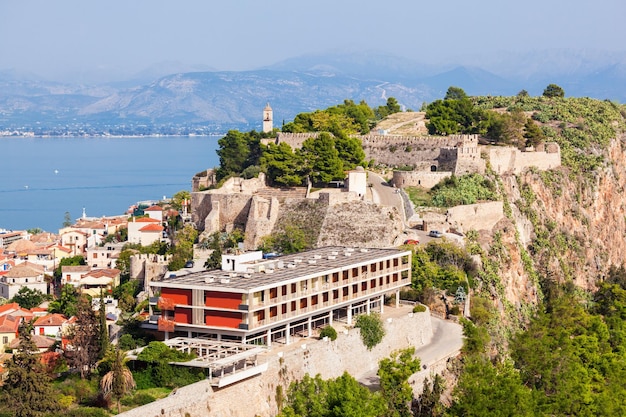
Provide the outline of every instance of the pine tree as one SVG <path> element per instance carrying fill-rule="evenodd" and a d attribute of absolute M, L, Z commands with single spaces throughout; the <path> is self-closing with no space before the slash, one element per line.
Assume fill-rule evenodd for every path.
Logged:
<path fill-rule="evenodd" d="M 44 367 L 36 355 L 37 349 L 31 335 L 32 323 L 23 323 L 19 328 L 19 337 L 20 343 L 16 353 L 6 364 L 6 378 L 3 388 L 5 398 L 3 402 L 12 412 L 15 417 L 35 417 L 44 416 L 51 412 L 57 411 L 59 407 L 54 397 L 51 386 L 49 377 L 45 372 Z"/>

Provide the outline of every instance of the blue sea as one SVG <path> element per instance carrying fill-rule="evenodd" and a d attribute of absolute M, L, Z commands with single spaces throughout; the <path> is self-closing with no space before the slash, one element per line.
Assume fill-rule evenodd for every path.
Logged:
<path fill-rule="evenodd" d="M 117 138 L 93 137 L 0 138 L 0 162 L 2 169 L 0 184 L 0 229 L 21 230 L 39 227 L 46 231 L 57 233 L 64 221 L 65 213 L 69 212 L 72 220 L 82 217 L 83 209 L 88 217 L 98 217 L 124 214 L 129 206 L 139 201 L 168 198 L 178 191 L 191 189 L 191 178 L 200 171 L 218 166 L 219 159 L 216 153 L 220 136 L 198 136 L 194 137 L 121 137 Z"/>

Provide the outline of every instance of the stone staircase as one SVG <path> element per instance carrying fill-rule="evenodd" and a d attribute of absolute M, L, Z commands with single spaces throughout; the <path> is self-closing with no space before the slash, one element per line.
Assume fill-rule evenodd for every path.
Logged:
<path fill-rule="evenodd" d="M 274 188 L 268 187 L 266 188 L 258 189 L 254 195 L 265 198 L 270 199 L 273 197 L 277 198 L 279 202 L 283 202 L 287 199 L 293 198 L 298 199 L 302 199 L 306 198 L 307 187 Z"/>

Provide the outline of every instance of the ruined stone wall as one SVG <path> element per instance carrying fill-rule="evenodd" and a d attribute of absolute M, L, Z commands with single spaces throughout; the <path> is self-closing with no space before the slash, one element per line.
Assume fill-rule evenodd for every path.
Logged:
<path fill-rule="evenodd" d="M 267 235 L 271 234 L 279 214 L 280 204 L 277 198 L 273 197 L 270 199 L 254 196 L 251 201 L 250 210 L 245 228 L 245 235 L 244 248 L 247 250 L 252 250 L 258 247 L 262 238 Z"/>
<path fill-rule="evenodd" d="M 143 288 L 148 288 L 151 281 L 161 279 L 168 270 L 168 264 L 170 260 L 170 257 L 166 255 L 148 254 L 139 254 L 130 256 L 130 278 L 134 280 L 138 280 L 142 282 L 144 286 Z"/>
<path fill-rule="evenodd" d="M 402 214 L 398 212 L 397 207 L 379 206 L 370 202 L 358 200 L 336 204 L 329 206 L 317 242 L 317 246 L 330 246 L 334 245 L 364 247 L 388 247 L 393 246 L 396 239 L 403 231 L 403 225 Z"/>
<path fill-rule="evenodd" d="M 232 193 L 226 194 L 214 192 L 219 190 L 211 190 L 211 191 L 191 193 L 192 215 L 192 220 L 195 224 L 198 230 L 205 230 L 205 220 L 214 207 L 219 207 L 219 229 L 223 228 L 226 224 L 246 224 L 252 196 L 251 194 L 237 193 Z M 215 206 L 216 202 L 220 206 Z"/>
<path fill-rule="evenodd" d="M 311 138 L 317 138 L 321 132 L 296 133 L 287 133 L 279 132 L 276 139 L 274 143 L 278 144 L 284 142 L 290 145 L 292 149 L 300 149 L 304 141 Z"/>
<path fill-rule="evenodd" d="M 541 170 L 552 169 L 561 166 L 561 158 L 559 145 L 555 143 L 547 143 L 545 146 L 545 151 L 533 151 L 523 152 L 516 148 L 510 147 L 490 147 L 487 152 L 492 169 L 498 174 L 512 173 L 517 174 L 530 167 L 535 167 Z"/>
<path fill-rule="evenodd" d="M 416 187 L 431 188 L 437 184 L 442 180 L 451 176 L 453 172 L 441 172 L 419 171 L 394 171 L 393 173 L 392 184 L 398 188 L 402 188 L 411 186 Z"/>
<path fill-rule="evenodd" d="M 295 339 L 288 349 L 278 345 L 260 358 L 268 363 L 268 370 L 262 374 L 215 391 L 206 380 L 178 389 L 166 398 L 120 414 L 124 417 L 183 417 L 187 414 L 193 416 L 222 417 L 238 416 L 243 417 L 271 417 L 278 413 L 276 398 L 277 386 L 282 387 L 282 392 L 286 393 L 288 386 L 292 381 L 301 379 L 306 373 L 313 376 L 319 374 L 325 379 L 340 377 L 345 370 L 358 379 L 376 369 L 380 360 L 389 356 L 391 352 L 413 346 L 419 347 L 431 342 L 433 331 L 429 312 L 412 314 L 410 307 L 400 307 L 399 312 L 406 312 L 383 322 L 386 334 L 381 343 L 369 350 L 361 342 L 359 329 L 353 328 L 338 332 L 337 341 L 324 341 L 311 338 Z M 388 312 L 392 307 L 384 307 Z"/>
<path fill-rule="evenodd" d="M 205 175 L 195 175 L 192 179 L 192 192 L 195 192 L 206 189 L 215 185 L 216 181 L 215 171 L 212 169 L 208 169 L 202 173 Z"/>
<path fill-rule="evenodd" d="M 460 232 L 465 232 L 469 230 L 491 230 L 497 222 L 504 218 L 503 206 L 503 202 L 499 201 L 489 202 L 466 205 L 452 207 L 447 210 L 446 214 L 447 218 L 447 222 L 453 228 Z"/>

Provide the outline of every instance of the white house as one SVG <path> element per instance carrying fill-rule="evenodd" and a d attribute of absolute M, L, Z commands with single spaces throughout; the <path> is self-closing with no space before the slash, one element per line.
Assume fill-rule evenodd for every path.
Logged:
<path fill-rule="evenodd" d="M 128 223 L 128 242 L 131 243 L 141 244 L 143 246 L 147 246 L 156 241 L 160 240 L 162 237 L 162 233 L 164 229 L 159 220 L 154 219 L 147 217 L 137 218 L 133 217 L 133 220 Z"/>
<path fill-rule="evenodd" d="M 44 294 L 48 294 L 48 285 L 44 278 L 44 267 L 42 266 L 33 264 L 29 262 L 25 262 L 12 268 L 0 277 L 0 297 L 10 299 L 14 297 L 22 287 L 27 287 L 34 290 L 39 290 Z"/>

